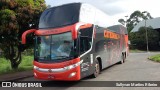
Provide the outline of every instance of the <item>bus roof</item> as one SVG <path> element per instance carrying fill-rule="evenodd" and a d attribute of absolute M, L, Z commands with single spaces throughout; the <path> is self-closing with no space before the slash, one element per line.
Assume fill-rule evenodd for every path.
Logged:
<path fill-rule="evenodd" d="M 72 3 L 68 4 L 65 4 L 60 6 L 56 6 L 51 8 L 46 9 L 41 15 L 39 23 L 39 28 L 53 28 L 60 27 L 73 24 L 79 22 L 89 23 L 97 25 L 102 27 L 106 27 L 111 26 L 110 24 L 111 20 L 110 16 L 109 16 L 103 12 L 97 9 L 93 6 L 85 3 Z"/>
<path fill-rule="evenodd" d="M 114 25 L 106 28 L 108 28 L 108 29 L 117 33 L 124 34 L 128 34 L 128 32 L 126 28 L 127 27 L 125 27 L 121 25 Z"/>

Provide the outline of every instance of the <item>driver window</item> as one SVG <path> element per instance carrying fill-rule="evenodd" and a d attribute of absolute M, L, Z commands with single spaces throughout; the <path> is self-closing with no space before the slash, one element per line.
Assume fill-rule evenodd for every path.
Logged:
<path fill-rule="evenodd" d="M 91 39 L 87 37 L 80 37 L 80 54 L 82 54 L 89 50 L 91 48 L 91 44 L 89 43 L 91 43 Z"/>
<path fill-rule="evenodd" d="M 92 42 L 92 41 L 93 27 L 88 27 L 90 28 L 86 28 L 80 29 L 80 54 L 82 54 L 89 50 L 91 48 Z"/>

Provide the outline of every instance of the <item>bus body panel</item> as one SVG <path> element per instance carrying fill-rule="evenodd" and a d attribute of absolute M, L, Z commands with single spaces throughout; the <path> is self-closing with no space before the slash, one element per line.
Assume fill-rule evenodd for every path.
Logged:
<path fill-rule="evenodd" d="M 57 69 L 59 68 L 63 68 L 74 64 L 78 62 L 80 62 L 80 58 L 76 58 L 76 59 L 71 60 L 59 63 L 42 63 L 34 61 L 34 63 L 33 61 L 34 66 L 38 67 L 38 69 L 34 69 L 34 74 L 35 78 L 47 80 L 79 80 L 81 79 L 80 66 L 78 66 L 69 70 L 60 71 L 62 69 L 59 69 L 59 72 Z M 70 74 L 74 72 L 76 72 L 76 75 L 72 77 L 69 77 Z"/>
<path fill-rule="evenodd" d="M 39 28 L 38 30 L 34 30 L 34 33 L 36 37 L 35 42 L 36 42 L 34 63 L 34 74 L 35 78 L 47 80 L 68 80 L 70 81 L 79 80 L 94 73 L 95 69 L 96 60 L 98 60 L 100 65 L 101 70 L 114 64 L 122 60 L 122 55 L 124 54 L 128 55 L 128 48 L 129 50 L 128 43 L 128 34 L 126 28 L 121 25 L 117 25 L 111 26 L 112 23 L 110 23 L 110 17 L 106 15 L 106 14 L 92 6 L 88 4 L 78 3 L 70 3 L 72 4 L 68 4 L 51 8 L 47 9 L 42 13 L 39 24 Z M 52 60 L 52 49 L 51 47 L 60 42 L 61 39 L 66 39 L 67 37 L 60 38 L 59 41 L 53 43 L 51 42 L 55 40 L 51 38 L 54 36 L 57 40 L 57 38 L 59 34 L 63 34 L 62 36 L 60 37 L 67 35 L 72 35 L 69 37 L 72 37 L 73 45 L 71 49 L 73 49 L 74 58 L 64 60 L 64 61 L 57 59 L 57 61 Z M 48 42 L 50 42 L 48 52 L 50 49 L 50 53 L 47 57 L 41 58 L 45 60 L 39 60 L 41 57 L 36 53 L 37 51 L 43 49 L 38 47 L 41 46 L 43 37 L 39 39 L 37 38 L 42 36 L 45 37 L 49 37 L 52 39 Z M 23 36 L 22 41 L 25 42 L 25 37 L 27 33 L 28 34 L 26 30 L 26 32 Z M 64 35 L 65 32 L 70 32 L 70 34 L 66 34 Z M 50 60 L 50 62 L 46 62 Z M 59 46 L 61 45 L 56 45 Z"/>
<path fill-rule="evenodd" d="M 95 55 L 99 56 L 102 60 L 103 64 L 102 62 L 102 69 L 114 64 L 120 61 L 121 59 L 122 52 L 125 52 L 125 46 L 124 35 L 123 31 L 122 34 L 118 34 L 120 33 L 120 29 L 120 27 L 124 27 L 120 25 L 115 25 L 117 26 L 111 26 L 114 27 L 119 28 L 118 30 L 117 28 L 117 31 L 119 30 L 119 32 L 117 32 L 116 32 L 115 28 L 114 30 L 110 27 L 106 28 L 98 27 L 97 25 L 96 29 L 96 33 L 95 44 L 94 42 L 95 46 Z M 119 38 L 120 39 L 109 38 L 105 38 L 104 35 L 104 31 L 114 32 L 112 33 L 115 34 L 119 35 Z M 121 29 L 124 31 L 125 31 L 125 29 Z"/>

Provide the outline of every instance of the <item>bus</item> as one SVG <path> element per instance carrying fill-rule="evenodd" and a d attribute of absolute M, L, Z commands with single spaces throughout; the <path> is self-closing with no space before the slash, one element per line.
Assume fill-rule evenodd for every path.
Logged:
<path fill-rule="evenodd" d="M 34 33 L 35 40 L 34 49 L 34 59 L 33 63 L 34 67 L 33 72 L 35 78 L 45 80 L 59 80 L 72 81 L 76 81 L 88 76 L 92 76 L 96 78 L 103 69 L 117 63 L 124 63 L 126 58 L 128 54 L 128 36 L 127 31 L 125 27 L 121 25 L 110 25 L 110 17 L 90 4 L 82 3 L 71 3 L 49 8 L 42 13 L 40 17 L 38 29 L 32 29 L 25 31 L 22 35 L 22 44 L 26 44 L 26 36 L 31 33 Z"/>

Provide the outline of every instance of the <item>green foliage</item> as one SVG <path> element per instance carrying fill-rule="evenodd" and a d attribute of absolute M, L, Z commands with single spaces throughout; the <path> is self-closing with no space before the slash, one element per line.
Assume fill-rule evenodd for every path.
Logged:
<path fill-rule="evenodd" d="M 142 12 L 138 10 L 136 11 L 135 11 L 131 14 L 127 20 L 121 19 L 118 20 L 123 26 L 125 22 L 126 24 L 126 26 L 129 33 L 129 39 L 131 42 L 132 43 L 130 47 L 131 49 L 135 49 L 146 50 L 146 34 L 145 34 L 146 32 L 144 27 L 140 28 L 141 29 L 137 32 L 131 32 L 131 31 L 134 27 L 135 26 L 141 21 L 143 20 L 152 19 L 152 17 L 149 12 L 146 11 Z M 151 29 L 153 28 L 149 27 L 147 29 L 148 33 L 148 37 L 149 49 L 153 50 L 157 50 L 159 47 L 158 42 L 159 42 L 158 38 L 159 40 L 159 35 L 158 37 L 159 33 L 156 31 Z"/>
<path fill-rule="evenodd" d="M 16 0 L 16 1 L 20 7 L 24 7 L 28 6 L 28 5 L 33 7 L 34 3 L 34 1 L 32 0 Z"/>
<path fill-rule="evenodd" d="M 22 62 L 19 67 L 20 68 L 32 68 L 33 66 L 33 56 L 22 56 L 23 61 Z"/>
<path fill-rule="evenodd" d="M 33 56 L 34 54 L 34 50 L 30 48 L 30 49 L 23 50 L 25 51 L 22 53 L 22 54 L 26 56 Z"/>
<path fill-rule="evenodd" d="M 134 27 L 136 25 L 141 21 L 143 20 L 152 19 L 152 17 L 149 12 L 146 11 L 142 12 L 138 10 L 136 11 L 134 11 L 129 17 L 126 21 L 123 19 L 119 19 L 118 22 L 120 22 L 123 26 L 125 22 L 126 24 L 126 26 L 129 33 Z"/>
<path fill-rule="evenodd" d="M 0 13 L 0 21 L 1 19 L 0 24 L 0 33 L 7 32 L 5 33 L 11 34 L 12 30 L 15 30 L 16 31 L 18 27 L 16 26 L 17 24 L 16 20 L 15 22 L 16 17 L 16 13 L 13 11 L 9 9 L 3 9 L 5 10 L 1 10 Z"/>
<path fill-rule="evenodd" d="M 0 70 L 0 74 L 5 73 L 6 73 L 11 70 L 10 62 L 4 59 L 5 58 L 0 58 L 0 66 L 1 66 Z"/>
<path fill-rule="evenodd" d="M 147 30 L 148 40 L 148 44 L 149 50 L 159 50 L 160 49 L 159 44 L 159 37 L 160 39 L 159 34 L 156 30 L 151 29 L 153 28 L 151 27 L 146 27 L 148 28 L 142 27 L 138 30 L 140 31 L 130 33 L 130 38 L 129 36 L 132 45 L 133 45 L 135 46 L 130 48 L 134 48 L 142 50 L 146 50 L 146 44 L 147 46 L 146 39 L 146 28 Z"/>
<path fill-rule="evenodd" d="M 135 11 L 132 13 L 127 21 L 127 28 L 129 32 L 135 27 L 133 26 L 136 26 L 139 22 L 143 20 L 152 19 L 152 17 L 149 12 L 146 11 L 142 12 L 138 10 L 136 11 Z M 145 15 L 145 13 L 146 13 L 146 14 Z"/>
<path fill-rule="evenodd" d="M 33 67 L 33 63 L 32 65 L 33 61 L 33 56 L 22 56 L 22 60 L 21 64 L 20 64 L 18 69 L 16 69 L 16 70 L 11 68 L 10 64 L 9 60 L 8 62 L 5 58 L 0 58 L 0 66 L 1 66 L 0 70 L 0 74 L 3 74 L 16 72 L 28 70 L 31 70 Z"/>
<path fill-rule="evenodd" d="M 125 25 L 125 20 L 124 19 L 120 19 L 117 21 L 123 25 Z"/>
<path fill-rule="evenodd" d="M 136 49 L 130 49 L 129 52 L 132 53 L 142 53 L 147 51 L 144 51 Z"/>
<path fill-rule="evenodd" d="M 20 42 L 21 42 L 21 36 L 23 32 L 27 30 L 32 28 L 36 28 L 38 25 L 38 23 L 40 15 L 46 7 L 45 1 L 43 0 L 1 0 L 0 3 L 0 10 L 1 8 L 0 15 L 0 47 L 4 53 L 4 57 L 10 61 L 11 63 L 11 67 L 15 69 L 16 69 L 21 62 L 21 52 L 22 48 L 25 49 L 28 47 L 33 46 L 33 35 L 31 35 L 30 34 L 29 39 L 31 43 L 24 48 L 24 45 L 23 48 Z"/>
<path fill-rule="evenodd" d="M 160 62 L 160 54 L 159 54 L 149 57 L 149 59 L 157 62 Z"/>

